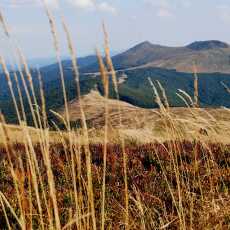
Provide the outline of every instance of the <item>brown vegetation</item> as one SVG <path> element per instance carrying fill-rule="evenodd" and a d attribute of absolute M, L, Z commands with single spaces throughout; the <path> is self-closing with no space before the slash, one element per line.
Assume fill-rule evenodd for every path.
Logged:
<path fill-rule="evenodd" d="M 161 144 L 150 144 L 138 146 L 126 146 L 125 150 L 127 154 L 128 177 L 130 225 L 130 229 L 158 229 L 162 228 L 177 229 L 179 226 L 184 229 L 227 229 L 230 223 L 230 202 L 229 198 L 230 174 L 229 168 L 230 164 L 230 146 L 215 144 L 204 145 L 200 143 L 183 141 L 185 142 L 169 142 Z M 71 167 L 69 160 L 71 150 L 70 143 L 65 143 L 66 147 L 62 145 L 50 145 L 49 150 L 56 189 L 61 225 L 71 224 L 71 229 L 77 228 L 77 222 L 86 228 L 88 215 L 87 206 L 87 192 L 84 184 L 86 180 L 86 170 L 84 149 L 76 145 L 72 146 L 74 152 L 81 158 L 81 178 L 77 178 L 77 194 L 82 206 L 75 207 L 74 196 L 74 190 L 72 182 Z M 25 146 L 21 144 L 15 144 L 10 150 L 18 155 L 13 161 L 16 182 L 21 193 L 21 201 L 15 199 L 16 190 L 14 184 L 6 157 L 7 151 L 5 147 L 1 146 L 1 191 L 10 203 L 14 210 L 18 210 L 20 202 L 26 219 L 27 227 L 33 223 L 33 227 L 37 229 L 40 223 L 39 214 L 36 198 L 28 192 L 33 192 L 32 175 L 26 159 Z M 121 229 L 124 224 L 123 194 L 124 184 L 122 176 L 122 150 L 120 145 L 107 145 L 108 156 L 107 161 L 106 180 L 105 223 L 106 229 Z M 92 173 L 96 215 L 98 229 L 100 225 L 100 213 L 103 158 L 103 145 L 90 145 L 90 150 L 92 154 Z M 42 212 L 44 217 L 50 215 L 45 203 L 49 202 L 49 193 L 45 165 L 42 159 L 42 150 L 38 144 L 34 147 L 43 184 L 38 184 L 39 190 L 43 188 L 46 195 L 47 201 L 41 196 Z M 19 225 L 7 207 L 8 218 L 15 228 Z M 44 226 L 50 226 L 50 219 L 44 218 Z M 78 212 L 82 212 L 78 220 L 73 214 Z M 79 166 L 77 162 L 77 155 L 75 155 L 76 171 Z M 2 226 L 6 225 L 5 219 L 1 219 Z M 26 166 L 22 172 L 20 164 Z M 81 211 L 75 209 L 81 207 Z M 15 212 L 19 216 L 19 211 Z"/>
<path fill-rule="evenodd" d="M 19 123 L 18 127 L 6 125 L 4 116 L 0 113 L 0 131 L 1 135 L 0 156 L 0 221 L 2 229 L 77 229 L 81 230 L 98 229 L 228 229 L 230 225 L 230 181 L 229 110 L 225 109 L 207 110 L 196 108 L 198 104 L 198 96 L 195 92 L 195 102 L 190 98 L 193 107 L 173 109 L 169 107 L 163 86 L 158 93 L 150 79 L 153 90 L 154 100 L 159 104 L 159 111 L 141 109 L 119 101 L 118 83 L 109 53 L 108 36 L 104 26 L 105 41 L 106 65 L 99 52 L 97 52 L 101 75 L 105 93 L 104 98 L 95 92 L 82 98 L 80 94 L 79 76 L 73 43 L 64 18 L 62 18 L 62 25 L 65 32 L 72 60 L 78 100 L 68 103 L 65 87 L 65 80 L 60 59 L 59 43 L 54 18 L 45 4 L 45 9 L 48 17 L 56 51 L 64 97 L 64 108 L 61 112 L 63 117 L 54 112 L 64 123 L 66 131 L 51 132 L 47 120 L 46 109 L 41 77 L 40 82 L 41 106 L 35 96 L 33 82 L 27 65 L 21 50 L 16 46 L 16 50 L 25 71 L 20 71 L 22 80 L 26 75 L 30 86 L 24 85 L 33 118 L 35 128 L 28 127 L 24 114 L 23 103 L 19 105 L 14 101 Z M 110 100 L 108 93 L 110 73 L 111 73 L 113 86 L 117 95 L 117 100 Z M 3 16 L 0 11 L 0 21 L 8 38 L 13 40 Z M 70 124 L 72 120 L 80 119 L 80 128 L 73 130 Z M 135 138 L 126 136 L 128 131 L 135 131 L 140 135 Z M 1 59 L 5 75 L 9 76 L 3 57 Z M 100 143 L 92 144 L 92 139 L 97 136 L 98 131 Z M 92 122 L 92 127 L 88 130 L 88 121 Z M 159 93 L 163 95 L 163 100 L 159 98 Z M 9 88 L 12 80 L 8 78 Z M 184 97 L 190 97 L 184 91 Z M 144 139 L 146 132 L 149 139 Z M 15 99 L 14 91 L 11 98 Z"/>

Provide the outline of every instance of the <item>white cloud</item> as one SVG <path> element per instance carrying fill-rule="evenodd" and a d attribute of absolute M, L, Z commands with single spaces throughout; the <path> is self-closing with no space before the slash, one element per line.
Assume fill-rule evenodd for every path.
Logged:
<path fill-rule="evenodd" d="M 94 0 L 68 0 L 71 4 L 79 8 L 85 9 L 88 10 L 98 10 L 104 12 L 113 13 L 111 14 L 116 14 L 117 12 L 116 8 L 112 6 L 112 5 L 107 2 L 103 1 L 104 2 L 98 2 Z"/>
<path fill-rule="evenodd" d="M 25 7 L 27 6 L 32 7 L 36 7 L 41 6 L 41 0 L 2 0 L 1 4 L 7 7 L 11 7 L 15 8 L 20 7 Z M 54 8 L 58 8 L 58 2 L 55 0 L 45 0 L 46 4 L 50 7 Z"/>
<path fill-rule="evenodd" d="M 91 9 L 95 7 L 95 4 L 93 0 L 68 0 L 70 3 L 77 7 L 85 9 L 84 8 L 90 9 L 89 8 Z"/>
<path fill-rule="evenodd" d="M 107 12 L 112 14 L 116 14 L 117 12 L 116 8 L 109 3 L 105 1 L 88 0 L 58 0 L 60 1 L 54 0 L 45 0 L 45 1 L 49 7 L 56 8 L 58 8 L 58 2 L 66 2 L 78 8 L 89 10 L 97 10 L 103 12 Z M 27 6 L 34 7 L 38 7 L 42 5 L 41 2 L 41 0 L 0 0 L 0 5 L 3 5 L 9 7 L 23 7 Z"/>

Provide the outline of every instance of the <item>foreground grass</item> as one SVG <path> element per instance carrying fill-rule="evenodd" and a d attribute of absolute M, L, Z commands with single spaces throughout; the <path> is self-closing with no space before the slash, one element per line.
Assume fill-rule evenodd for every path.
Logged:
<path fill-rule="evenodd" d="M 230 225 L 230 198 L 229 194 L 230 184 L 230 146 L 219 144 L 211 144 L 205 145 L 198 142 L 172 142 L 161 144 L 149 144 L 135 147 L 127 146 L 125 150 L 127 154 L 128 187 L 129 195 L 129 229 L 136 229 L 227 229 Z M 14 156 L 13 164 L 14 172 L 12 178 L 12 168 L 7 159 L 7 150 L 3 145 L 0 150 L 1 155 L 0 170 L 1 181 L 0 186 L 1 191 L 10 203 L 5 203 L 2 194 L 1 201 L 4 205 L 10 226 L 14 229 L 18 229 L 20 225 L 17 221 L 15 215 L 22 222 L 23 216 L 26 228 L 40 229 L 43 225 L 45 229 L 53 228 L 54 224 L 53 211 L 45 164 L 42 155 L 42 148 L 38 145 L 34 146 L 39 168 L 40 180 L 37 184 L 41 205 L 39 212 L 36 190 L 33 183 L 33 177 L 38 177 L 38 172 L 31 172 L 30 164 L 26 154 L 26 146 L 22 144 L 13 144 L 10 151 L 18 156 Z M 67 141 L 64 145 L 50 145 L 48 153 L 50 157 L 56 190 L 57 202 L 61 226 L 70 229 L 91 229 L 90 212 L 88 208 L 87 189 L 85 185 L 87 180 L 84 148 L 75 144 L 71 146 Z M 124 207 L 124 188 L 122 156 L 122 148 L 118 145 L 107 145 L 108 150 L 106 177 L 105 224 L 106 229 L 121 229 L 125 226 L 124 219 L 125 212 Z M 97 227 L 100 227 L 101 188 L 102 184 L 103 160 L 103 145 L 89 145 L 92 155 L 92 173 Z M 75 191 L 72 179 L 70 160 L 72 150 L 75 154 L 73 160 L 77 174 Z M 7 223 L 4 214 L 4 209 L 0 208 L 1 226 L 6 229 Z M 78 207 L 75 200 L 76 194 L 78 202 Z M 11 208 L 16 211 L 13 215 Z M 18 188 L 19 196 L 16 188 Z"/>
<path fill-rule="evenodd" d="M 108 36 L 104 27 L 105 43 L 105 59 L 97 52 L 98 59 L 103 86 L 104 98 L 98 106 L 103 110 L 98 117 L 104 121 L 99 131 L 102 144 L 92 144 L 91 133 L 96 136 L 97 129 L 89 130 L 84 105 L 81 95 L 78 69 L 76 59 L 75 49 L 64 17 L 60 18 L 65 34 L 73 66 L 73 73 L 76 86 L 78 104 L 77 108 L 81 129 L 73 130 L 71 126 L 71 113 L 65 86 L 65 78 L 61 61 L 60 45 L 54 16 L 43 0 L 45 12 L 48 18 L 59 68 L 64 101 L 63 117 L 55 113 L 63 122 L 66 132 L 61 132 L 56 124 L 57 132 L 50 132 L 50 122 L 47 115 L 46 104 L 41 76 L 39 74 L 40 96 L 39 101 L 36 96 L 31 73 L 24 56 L 14 39 L 3 16 L 0 11 L 0 22 L 7 38 L 14 45 L 15 55 L 20 59 L 19 72 L 27 98 L 22 98 L 21 90 L 18 86 L 19 102 L 16 98 L 11 78 L 3 57 L 0 57 L 0 62 L 3 68 L 9 87 L 17 116 L 19 126 L 10 128 L 5 122 L 4 116 L 0 113 L 0 131 L 1 135 L 0 158 L 0 221 L 2 229 L 77 229 L 82 230 L 103 229 L 227 229 L 230 225 L 230 198 L 229 194 L 230 180 L 230 146 L 224 143 L 229 143 L 229 136 L 226 130 L 229 126 L 228 119 L 221 122 L 213 117 L 203 118 L 197 113 L 198 102 L 198 79 L 196 73 L 194 83 L 194 99 L 182 90 L 178 95 L 188 107 L 186 114 L 191 117 L 184 122 L 180 117 L 174 118 L 170 110 L 165 91 L 159 82 L 157 83 L 160 93 L 149 77 L 149 82 L 152 87 L 155 101 L 159 106 L 158 114 L 160 117 L 152 131 L 148 133 L 150 140 L 157 129 L 165 135 L 167 142 L 158 142 L 148 141 L 152 144 L 141 145 L 137 142 L 128 142 L 122 133 L 125 124 L 131 122 L 123 120 L 129 112 L 135 115 L 136 109 L 126 104 L 129 110 L 125 112 L 119 100 L 118 83 L 109 53 Z M 110 105 L 115 111 L 115 122 L 118 128 L 117 133 L 118 144 L 112 145 L 110 139 L 111 130 L 110 123 Z M 33 120 L 35 129 L 27 126 L 27 121 L 23 99 L 27 100 Z M 117 100 L 109 102 L 109 91 L 110 83 L 112 81 Z M 217 141 L 216 135 L 223 131 L 226 141 Z M 191 127 L 196 127 L 197 131 L 189 140 L 185 135 L 190 135 Z M 144 127 L 137 139 L 141 140 L 145 131 Z M 147 124 L 147 128 L 151 128 L 152 119 Z M 142 125 L 146 123 L 147 118 L 143 118 Z"/>

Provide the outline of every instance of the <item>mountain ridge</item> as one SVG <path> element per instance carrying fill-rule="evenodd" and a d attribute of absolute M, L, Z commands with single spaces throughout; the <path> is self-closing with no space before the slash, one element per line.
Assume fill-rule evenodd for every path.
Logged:
<path fill-rule="evenodd" d="M 211 107 L 215 108 L 223 106 L 230 108 L 229 94 L 223 86 L 222 82 L 230 87 L 230 48 L 218 48 L 223 46 L 222 42 L 217 44 L 210 43 L 196 44 L 196 46 L 203 45 L 202 51 L 195 51 L 185 47 L 165 47 L 151 44 L 150 42 L 144 42 L 112 58 L 116 69 L 121 69 L 117 71 L 117 76 L 119 84 L 119 91 L 120 99 L 133 105 L 145 108 L 157 108 L 158 105 L 154 102 L 152 89 L 147 78 L 150 78 L 154 82 L 159 81 L 165 89 L 166 93 L 168 97 L 170 106 L 175 107 L 185 106 L 184 102 L 180 100 L 176 94 L 179 88 L 193 97 L 194 91 L 194 77 L 192 65 L 194 60 L 197 60 L 197 55 L 203 61 L 201 66 L 197 66 L 199 82 L 198 83 L 199 88 L 200 104 L 201 107 Z M 46 102 L 47 111 L 59 109 L 63 106 L 63 95 L 58 65 L 54 65 L 43 67 L 40 70 L 42 77 Z M 81 95 L 86 95 L 96 87 L 103 96 L 103 87 L 100 74 L 96 74 L 89 68 L 97 59 L 96 55 L 84 59 L 78 59 L 80 74 Z M 15 110 L 13 106 L 11 96 L 5 75 L 1 73 L 0 96 L 0 109 L 10 122 L 15 122 L 16 119 Z M 73 100 L 76 96 L 76 86 L 73 74 L 71 60 L 63 61 L 66 91 L 68 100 Z M 26 113 L 30 116 L 30 108 L 27 103 L 25 90 L 20 77 L 20 73 L 16 72 L 19 78 L 19 83 L 25 102 Z M 39 97 L 39 82 L 37 72 L 32 69 L 31 73 L 32 75 L 36 95 Z M 219 66 L 222 66 L 222 62 L 216 60 L 223 58 L 223 54 L 225 56 L 224 60 L 226 73 L 221 73 Z M 12 71 L 11 73 L 12 85 L 18 100 L 17 88 Z M 111 98 L 115 98 L 112 82 L 110 88 Z M 84 69 L 92 72 L 85 75 Z M 93 65 L 94 69 L 98 66 Z M 87 63 L 91 63 L 89 67 Z M 210 70 L 210 65 L 213 66 Z M 97 67 L 96 72 L 99 71 Z M 133 68 L 128 67 L 133 66 Z"/>
<path fill-rule="evenodd" d="M 217 40 L 209 40 L 207 41 L 196 41 L 192 43 L 191 43 L 188 45 L 186 47 L 193 50 L 203 50 L 219 48 L 229 48 L 229 45 L 227 43 Z"/>
<path fill-rule="evenodd" d="M 180 72 L 193 72 L 193 64 L 196 63 L 198 72 L 205 73 L 217 72 L 224 73 L 230 73 L 230 46 L 226 43 L 221 41 L 215 40 L 207 40 L 205 41 L 196 41 L 184 46 L 173 47 L 169 46 L 164 46 L 156 44 L 152 44 L 151 42 L 147 41 L 142 42 L 119 54 L 112 57 L 113 64 L 116 70 L 127 69 L 133 67 L 156 67 L 170 69 L 174 69 Z M 85 73 L 94 72 L 98 72 L 98 66 L 97 62 L 92 64 L 81 69 L 81 72 Z"/>

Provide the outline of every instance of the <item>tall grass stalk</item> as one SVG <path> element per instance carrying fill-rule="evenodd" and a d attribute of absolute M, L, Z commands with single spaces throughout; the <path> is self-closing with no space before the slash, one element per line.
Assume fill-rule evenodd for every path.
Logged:
<path fill-rule="evenodd" d="M 120 132 L 121 132 L 122 128 L 123 128 L 122 119 L 122 111 L 120 103 L 119 104 L 120 99 L 118 85 L 117 77 L 116 76 L 116 72 L 113 65 L 110 53 L 109 39 L 107 31 L 104 22 L 103 24 L 104 40 L 104 44 L 106 61 L 110 74 L 111 72 L 112 78 L 112 79 L 116 95 L 118 112 L 119 122 L 119 136 L 121 143 L 123 155 L 123 160 L 124 176 L 125 190 L 124 188 L 125 200 L 125 228 L 128 229 L 129 229 L 129 196 L 128 187 L 127 168 L 127 155 L 125 149 L 125 141 Z"/>
<path fill-rule="evenodd" d="M 170 184 L 168 181 L 167 183 L 169 187 L 169 190 L 173 199 L 176 208 L 178 213 L 178 215 L 180 222 L 180 227 L 185 230 L 185 225 L 184 212 L 182 202 L 181 183 L 179 170 L 178 165 L 178 161 L 176 157 L 175 158 L 174 150 L 177 149 L 176 143 L 173 142 L 172 145 L 170 143 L 170 149 L 169 154 L 170 154 L 173 166 L 173 172 L 175 172 L 179 199 L 178 205 L 177 203 L 172 192 L 171 193 L 172 189 L 170 188 Z M 149 79 L 150 85 L 152 86 L 156 103 L 157 103 L 160 108 L 162 115 L 166 118 L 165 121 L 165 127 L 168 131 L 166 132 L 171 134 L 175 133 L 176 135 L 176 130 L 173 122 L 170 115 L 168 114 L 166 109 L 164 105 L 168 106 L 167 98 L 164 91 L 162 92 L 163 94 L 164 103 L 162 102 L 158 92 L 154 84 L 151 79 L 150 77 Z M 161 90 L 163 88 L 158 82 L 158 86 L 159 85 Z M 166 182 L 168 180 L 166 176 L 165 178 Z M 159 161 L 159 156 L 157 156 Z M 169 125 L 168 123 L 169 120 Z"/>
<path fill-rule="evenodd" d="M 88 187 L 88 195 L 90 203 L 90 208 L 92 219 L 93 226 L 92 226 L 94 230 L 96 229 L 96 219 L 95 215 L 94 198 L 92 180 L 91 158 L 91 154 L 89 148 L 89 142 L 88 131 L 85 114 L 81 102 L 81 92 L 80 85 L 79 72 L 78 70 L 76 57 L 75 50 L 69 30 L 66 23 L 65 22 L 64 18 L 62 16 L 62 23 L 67 39 L 69 50 L 71 57 L 73 67 L 73 71 L 75 79 L 76 85 L 77 95 L 81 116 L 81 121 L 83 129 L 84 141 L 85 139 L 84 147 L 86 154 L 87 175 Z"/>
<path fill-rule="evenodd" d="M 68 102 L 66 90 L 65 84 L 64 73 L 63 67 L 61 59 L 60 46 L 56 26 L 55 20 L 50 10 L 47 5 L 46 1 L 44 0 L 42 0 L 47 17 L 48 18 L 50 27 L 51 33 L 53 40 L 53 44 L 55 51 L 57 61 L 59 69 L 59 72 L 61 80 L 63 94 L 64 100 L 65 112 L 65 116 L 67 124 L 67 129 L 70 130 L 70 122 L 69 115 Z"/>
<path fill-rule="evenodd" d="M 18 66 L 19 71 L 24 88 L 29 104 L 33 119 L 34 124 L 36 128 L 40 127 L 41 128 L 42 127 L 41 122 L 41 120 L 38 108 L 39 107 L 37 101 L 33 84 L 33 80 L 27 63 L 24 55 L 20 48 L 19 48 L 17 44 L 16 45 L 16 52 L 19 58 L 20 62 Z M 26 148 L 27 149 L 27 154 L 30 167 L 30 169 L 33 180 L 32 179 L 33 186 L 35 190 L 37 201 L 39 211 L 41 220 L 41 226 L 44 230 L 44 226 L 42 216 L 42 210 L 38 189 L 38 182 L 39 181 L 41 185 L 42 194 L 45 199 L 45 204 L 46 202 L 46 197 L 44 191 L 43 183 L 38 165 L 37 159 L 35 154 L 32 154 L 32 159 L 30 156 L 29 150 Z M 4 20 L 2 15 L 2 24 L 5 31 L 6 36 L 11 40 L 13 40 L 10 33 L 7 25 Z M 32 93 L 33 101 L 32 101 L 24 76 L 24 71 L 29 83 L 29 86 Z M 34 153 L 33 145 L 30 139 L 30 137 L 28 134 L 28 140 L 31 147 L 30 150 Z M 42 149 L 42 140 L 43 138 L 39 131 L 39 141 Z M 36 107 L 37 117 L 35 115 L 33 107 L 33 102 Z M 27 131 L 27 127 L 26 129 L 22 122 L 22 124 L 23 130 Z M 25 68 L 23 72 L 21 68 L 21 64 Z M 28 147 L 26 142 L 25 141 L 25 146 Z M 38 125 L 37 118 L 39 122 L 39 127 Z M 37 182 L 37 175 L 38 173 L 38 180 Z M 12 168 L 12 169 L 14 173 L 14 169 Z M 25 113 L 25 111 L 22 112 Z M 21 102 L 22 104 L 22 99 Z"/>
<path fill-rule="evenodd" d="M 25 110 L 23 99 L 22 93 L 21 90 L 19 83 L 18 76 L 15 70 L 12 68 L 13 73 L 15 82 L 16 84 L 17 89 L 17 93 L 19 97 L 20 105 L 20 109 L 22 116 L 23 121 L 26 123 L 27 123 L 27 120 Z"/>
<path fill-rule="evenodd" d="M 22 202 L 18 186 L 18 182 L 17 180 L 13 162 L 16 158 L 16 156 L 14 152 L 13 151 L 11 141 L 9 136 L 8 131 L 5 125 L 6 125 L 4 116 L 2 115 L 4 114 L 0 114 L 0 119 L 2 132 L 4 133 L 3 138 L 3 142 L 6 149 L 6 152 L 8 160 L 10 167 L 10 171 L 13 179 L 14 187 L 15 185 L 16 195 L 17 199 L 21 216 L 21 220 L 19 220 L 13 209 L 9 203 L 8 201 L 5 201 L 7 205 L 10 209 L 12 213 L 18 222 L 19 225 L 24 229 L 25 229 L 25 217 L 22 206 Z M 5 196 L 2 195 L 3 200 L 5 200 Z"/>
<path fill-rule="evenodd" d="M 102 191 L 102 195 L 101 214 L 101 229 L 104 230 L 105 228 L 105 215 L 106 217 L 105 208 L 105 202 L 106 196 L 105 198 L 106 186 L 106 175 L 107 155 L 108 135 L 108 127 L 109 109 L 108 105 L 109 91 L 109 79 L 108 72 L 103 62 L 103 60 L 98 50 L 97 52 L 98 62 L 104 88 L 105 106 L 105 115 L 104 113 L 105 119 L 105 123 L 104 128 L 105 126 L 104 134 L 104 138 L 103 157 L 103 172 Z"/>
<path fill-rule="evenodd" d="M 24 67 L 25 73 L 29 82 L 29 85 L 32 92 L 33 99 L 35 103 L 36 107 L 37 106 L 35 93 L 34 90 L 32 78 L 25 58 L 17 42 L 11 34 L 8 26 L 1 10 L 0 8 L 0 23 L 4 31 L 6 36 L 9 40 L 11 44 L 15 49 L 15 51 L 14 55 L 19 57 L 20 63 L 17 65 L 20 75 L 27 98 L 35 127 L 38 128 L 37 118 L 36 118 L 33 107 L 33 103 L 24 77 L 24 71 L 22 71 L 21 66 L 22 64 Z M 17 60 L 17 58 L 14 59 Z"/>
<path fill-rule="evenodd" d="M 197 228 L 206 229 L 225 229 L 229 222 L 229 189 L 228 182 L 229 168 L 228 155 L 229 147 L 218 143 L 213 145 L 209 143 L 208 135 L 216 135 L 218 122 L 212 115 L 203 110 L 208 119 L 199 114 L 202 110 L 193 108 L 199 105 L 198 84 L 198 79 L 194 70 L 194 97 L 179 89 L 178 95 L 188 108 L 185 112 L 190 113 L 192 119 L 188 119 L 185 123 L 176 125 L 183 120 L 174 115 L 167 98 L 167 94 L 160 82 L 153 83 L 150 77 L 149 81 L 153 89 L 154 99 L 159 107 L 158 119 L 154 124 L 162 123 L 162 128 L 166 134 L 167 143 L 152 143 L 141 146 L 134 144 L 125 145 L 123 118 L 126 114 L 120 102 L 119 89 L 116 73 L 110 56 L 109 39 L 105 26 L 103 23 L 105 59 L 97 52 L 100 73 L 104 90 L 103 107 L 104 125 L 102 144 L 92 144 L 84 109 L 85 104 L 81 97 L 80 77 L 74 44 L 65 17 L 61 17 L 62 26 L 65 33 L 72 62 L 72 68 L 80 113 L 81 127 L 75 130 L 71 127 L 71 120 L 65 83 L 65 78 L 61 61 L 60 47 L 54 17 L 44 1 L 45 12 L 48 18 L 61 79 L 61 85 L 63 93 L 65 116 L 61 115 L 57 112 L 52 111 L 63 123 L 67 130 L 63 131 L 53 122 L 56 132 L 50 132 L 43 81 L 39 68 L 37 71 L 40 90 L 38 95 L 34 85 L 32 76 L 24 55 L 17 44 L 15 53 L 19 58 L 18 72 L 12 69 L 17 88 L 12 87 L 12 80 L 3 56 L 0 59 L 9 87 L 19 123 L 20 133 L 22 137 L 22 143 L 14 143 L 10 134 L 11 130 L 6 123 L 4 116 L 0 114 L 0 132 L 2 136 L 2 144 L 0 150 L 7 156 L 0 155 L 0 174 L 8 187 L 1 186 L 0 199 L 0 212 L 5 219 L 5 227 L 9 229 L 77 229 L 82 230 L 95 229 L 115 229 L 120 227 L 127 229 L 193 229 Z M 111 145 L 110 140 L 110 82 L 110 75 L 116 96 L 117 115 L 119 119 L 118 132 L 119 145 Z M 185 141 L 183 130 L 189 124 L 207 130 L 207 139 L 202 138 L 202 134 L 197 134 L 191 142 Z M 21 82 L 30 108 L 35 129 L 28 126 L 23 95 L 20 86 Z M 3 15 L 0 10 L 0 23 L 8 39 L 13 39 Z M 52 141 L 52 134 L 59 138 Z M 20 82 L 17 73 L 21 76 Z M 152 135 L 158 134 L 153 131 Z M 37 139 L 33 141 L 35 135 Z"/>

